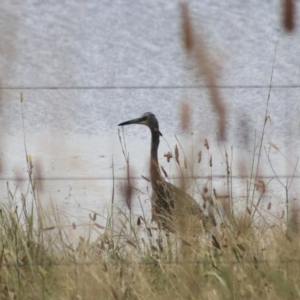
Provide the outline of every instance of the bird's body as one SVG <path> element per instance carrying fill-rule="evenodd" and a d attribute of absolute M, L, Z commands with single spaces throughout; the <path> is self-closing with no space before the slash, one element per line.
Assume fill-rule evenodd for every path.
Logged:
<path fill-rule="evenodd" d="M 203 223 L 206 223 L 207 219 L 197 202 L 188 194 L 179 188 L 164 180 L 161 175 L 158 163 L 158 149 L 160 136 L 159 125 L 157 120 L 154 114 L 147 112 L 142 115 L 142 117 L 118 124 L 120 126 L 132 124 L 142 124 L 148 126 L 151 132 L 151 146 L 150 169 L 150 177 L 153 191 L 151 199 L 152 209 L 152 218 L 157 222 L 159 226 L 174 232 L 176 227 L 191 215 L 196 215 L 201 219 Z"/>

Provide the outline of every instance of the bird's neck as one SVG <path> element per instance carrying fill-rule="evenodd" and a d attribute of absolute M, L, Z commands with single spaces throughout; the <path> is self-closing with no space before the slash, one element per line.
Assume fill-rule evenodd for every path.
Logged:
<path fill-rule="evenodd" d="M 151 131 L 152 137 L 151 144 L 151 148 L 150 167 L 150 171 L 151 181 L 152 185 L 154 185 L 158 182 L 157 181 L 161 179 L 161 175 L 159 170 L 158 159 L 157 155 L 159 143 L 159 133 L 156 131 Z"/>

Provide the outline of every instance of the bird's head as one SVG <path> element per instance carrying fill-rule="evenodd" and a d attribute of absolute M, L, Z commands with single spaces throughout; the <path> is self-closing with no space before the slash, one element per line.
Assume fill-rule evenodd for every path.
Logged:
<path fill-rule="evenodd" d="M 162 135 L 159 130 L 159 126 L 158 121 L 154 114 L 150 112 L 145 112 L 141 117 L 124 122 L 123 122 L 117 125 L 120 126 L 121 126 L 133 124 L 137 124 L 146 125 L 152 131 L 156 131 L 160 134 L 158 135 Z"/>

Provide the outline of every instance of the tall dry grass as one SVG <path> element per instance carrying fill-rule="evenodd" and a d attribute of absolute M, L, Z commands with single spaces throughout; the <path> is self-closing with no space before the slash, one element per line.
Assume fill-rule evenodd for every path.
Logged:
<path fill-rule="evenodd" d="M 271 206 L 271 202 L 267 207 L 265 215 L 258 208 L 268 185 L 260 179 L 259 168 L 264 138 L 264 129 L 268 121 L 268 95 L 265 118 L 262 122 L 262 135 L 253 154 L 252 167 L 249 173 L 245 172 L 247 198 L 243 210 L 236 210 L 233 192 L 233 173 L 230 155 L 226 149 L 221 151 L 225 164 L 225 174 L 226 194 L 222 194 L 213 185 L 212 174 L 213 158 L 209 151 L 210 147 L 209 140 L 205 139 L 203 143 L 206 153 L 209 173 L 206 182 L 200 187 L 194 176 L 193 165 L 189 164 L 190 156 L 185 154 L 179 140 L 175 148 L 171 147 L 169 152 L 165 154 L 167 161 L 176 164 L 182 188 L 194 188 L 202 198 L 202 208 L 217 219 L 217 225 L 203 231 L 199 220 L 193 218 L 186 231 L 186 238 L 182 239 L 175 233 L 168 233 L 160 230 L 145 215 L 141 201 L 141 214 L 137 216 L 132 213 L 132 174 L 124 136 L 119 134 L 127 169 L 127 181 L 122 186 L 123 198 L 128 210 L 122 211 L 115 206 L 115 190 L 112 194 L 110 215 L 105 216 L 106 224 L 102 225 L 97 222 L 98 214 L 90 215 L 91 225 L 88 235 L 77 234 L 78 238 L 71 239 L 69 231 L 79 231 L 76 225 L 72 224 L 67 228 L 61 224 L 59 216 L 53 206 L 53 217 L 49 218 L 49 212 L 43 211 L 38 194 L 39 187 L 32 157 L 26 152 L 28 179 L 28 187 L 25 193 L 21 193 L 21 202 L 18 201 L 16 193 L 7 185 L 9 204 L 0 206 L 0 299 L 210 299 L 300 299 L 300 257 L 299 216 L 296 208 L 290 207 L 287 197 L 287 211 L 275 222 L 271 222 L 267 219 Z M 222 100 L 221 94 L 217 89 L 217 78 L 214 64 L 207 56 L 207 51 L 203 38 L 196 36 L 188 11 L 187 3 L 181 6 L 183 26 L 183 42 L 189 57 L 206 83 L 214 111 L 218 116 L 219 136 L 221 141 L 226 138 L 226 108 Z M 191 107 L 188 101 L 184 101 L 181 106 L 180 113 L 182 129 L 188 133 Z M 199 151 L 199 146 L 197 142 L 191 152 L 192 159 L 201 164 L 205 164 L 203 150 Z M 291 1 L 286 1 L 286 29 L 293 28 L 290 19 Z M 256 199 L 253 194 L 258 190 L 261 196 Z M 162 169 L 164 176 L 169 177 L 167 171 Z M 116 220 L 115 209 L 121 218 Z M 181 250 L 184 245 L 185 251 L 184 258 Z M 272 76 L 269 84 L 271 91 Z"/>

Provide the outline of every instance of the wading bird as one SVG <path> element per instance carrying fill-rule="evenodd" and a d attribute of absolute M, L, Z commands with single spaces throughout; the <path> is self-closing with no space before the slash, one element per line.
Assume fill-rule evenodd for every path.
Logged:
<path fill-rule="evenodd" d="M 152 138 L 151 139 L 150 176 L 152 187 L 152 195 L 151 199 L 152 209 L 152 219 L 157 222 L 159 226 L 170 231 L 174 232 L 177 226 L 184 227 L 186 221 L 190 215 L 195 215 L 199 217 L 206 228 L 209 218 L 204 214 L 197 202 L 188 194 L 179 188 L 164 180 L 161 175 L 158 163 L 158 150 L 161 134 L 159 130 L 159 126 L 158 121 L 153 113 L 149 112 L 146 112 L 139 118 L 120 123 L 118 126 L 121 126 L 133 124 L 140 124 L 145 125 L 150 129 Z"/>

